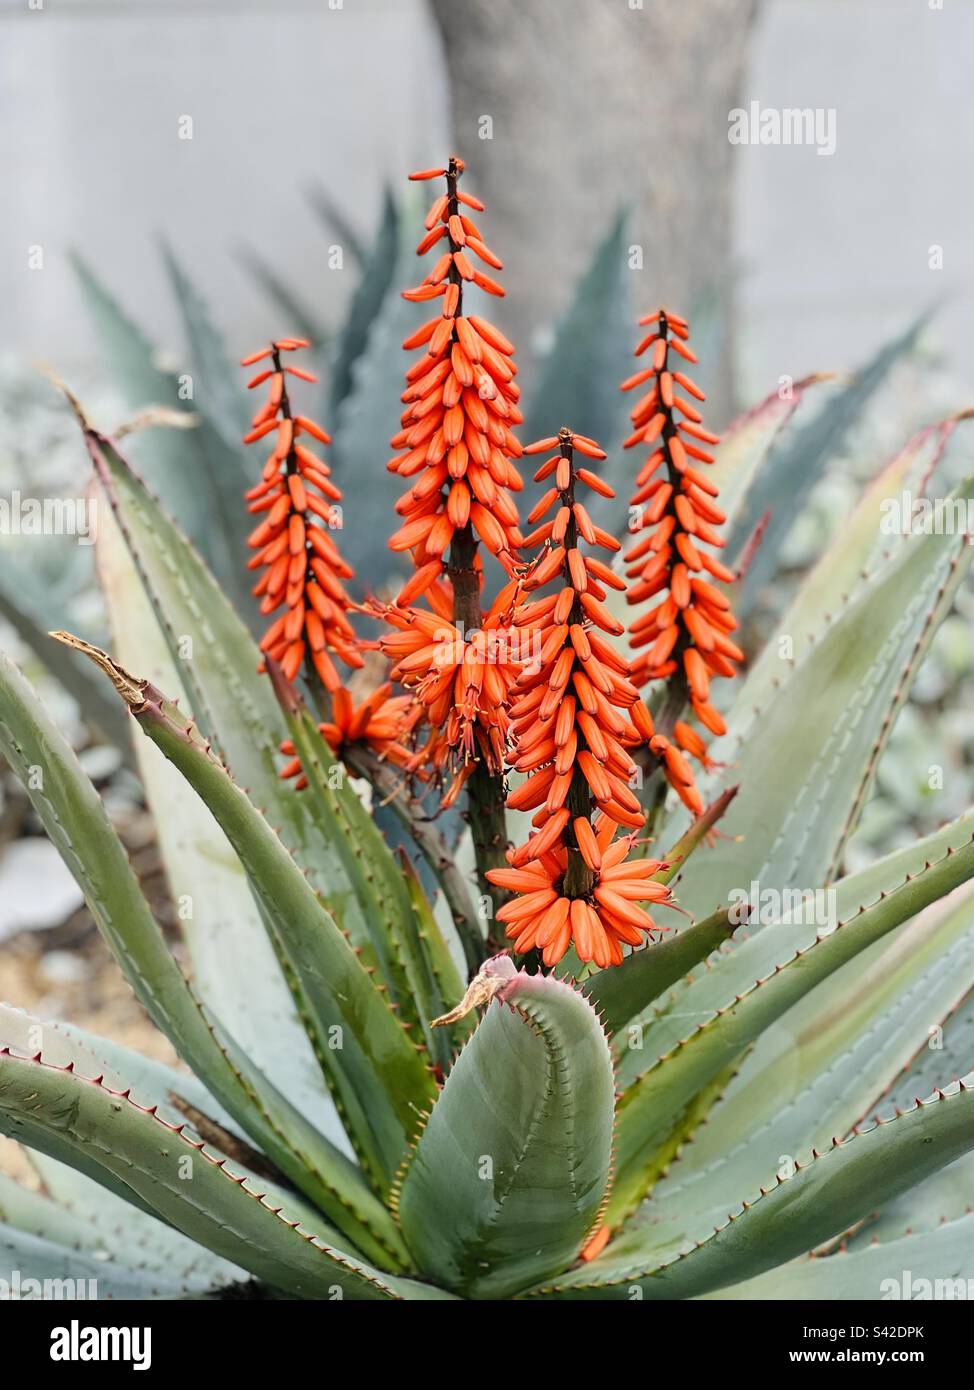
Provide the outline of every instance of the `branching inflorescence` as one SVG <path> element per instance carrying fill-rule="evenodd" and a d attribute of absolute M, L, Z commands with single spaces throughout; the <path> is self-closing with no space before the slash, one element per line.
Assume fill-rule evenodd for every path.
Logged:
<path fill-rule="evenodd" d="M 479 870 L 504 861 L 503 772 L 507 735 L 507 701 L 517 662 L 498 658 L 495 639 L 505 625 L 515 589 L 507 584 L 484 615 L 480 601 L 484 578 L 481 544 L 513 576 L 522 539 L 513 494 L 524 486 L 513 461 L 522 451 L 512 429 L 522 421 L 512 344 L 485 318 L 464 314 L 463 287 L 473 284 L 490 295 L 503 296 L 502 286 L 474 262 L 499 270 L 501 262 L 487 246 L 469 213 L 484 211 L 482 202 L 459 189 L 464 162 L 452 156 L 447 167 L 419 171 L 410 177 L 420 181 L 445 178 L 445 191 L 433 199 L 417 254 L 442 249 L 422 284 L 403 293 L 408 301 L 438 303 L 440 311 L 406 339 L 403 347 L 420 353 L 408 372 L 400 430 L 391 442 L 397 452 L 387 467 L 412 483 L 396 507 L 404 522 L 389 543 L 394 550 L 410 553 L 415 569 L 394 604 L 379 611 L 398 632 L 379 643 L 397 662 L 394 674 L 418 692 L 429 733 L 415 761 L 429 773 L 448 776 L 447 805 L 469 784 L 471 821 Z M 410 606 L 424 595 L 432 612 Z"/>
<path fill-rule="evenodd" d="M 275 435 L 261 482 L 248 494 L 252 511 L 267 514 L 251 538 L 263 612 L 284 608 L 264 637 L 261 650 L 293 680 L 307 657 L 330 696 L 322 733 L 336 756 L 364 746 L 381 760 L 441 788 L 440 808 L 448 808 L 465 789 L 479 876 L 495 893 L 495 914 L 518 953 L 537 949 L 550 967 L 573 945 L 581 960 L 601 966 L 617 963 L 657 925 L 640 903 L 671 903 L 659 861 L 629 856 L 647 819 L 637 792 L 645 769 L 657 765 L 693 815 L 704 810 L 686 752 L 711 767 L 703 737 L 680 716 L 687 698 L 700 724 L 720 734 L 724 723 L 709 699 L 712 675 L 731 676 L 743 655 L 728 635 L 736 626 L 726 595 L 710 581 L 735 577 L 708 549 L 722 547 L 717 490 L 705 475 L 717 437 L 704 429 L 695 404 L 704 394 L 672 359 L 694 362 L 685 319 L 661 309 L 640 321 L 651 329 L 635 351 L 652 353 L 650 364 L 623 384 L 623 390 L 650 383 L 631 413 L 635 430 L 625 445 L 649 444 L 632 503 L 640 536 L 625 555 L 626 578 L 610 562 L 621 543 L 591 520 L 581 489 L 612 499 L 615 491 L 587 464 L 606 459 L 599 445 L 567 428 L 523 451 L 512 430 L 521 422 L 512 345 L 489 321 L 463 312 L 465 286 L 502 296 L 502 286 L 477 264 L 502 268 L 470 215 L 484 206 L 459 188 L 464 162 L 453 156 L 447 166 L 411 174 L 414 180 L 446 179 L 429 212 L 417 253 L 439 252 L 423 282 L 403 297 L 439 308 L 402 346 L 419 354 L 407 371 L 400 428 L 387 468 L 410 482 L 396 508 L 402 520 L 389 545 L 412 560 L 413 572 L 391 604 L 370 599 L 367 611 L 387 624 L 376 645 L 390 661 L 389 681 L 358 705 L 340 680 L 332 656 L 361 667 L 363 646 L 348 620 L 354 604 L 342 583 L 353 576 L 329 533 L 341 494 L 303 436 L 329 443 L 324 430 L 291 410 L 285 377 L 315 378 L 280 361 L 304 341 L 283 338 L 244 363 L 271 362 L 249 384 L 271 383 L 268 400 L 255 416 L 248 442 Z M 528 517 L 533 533 L 522 536 L 514 495 L 524 487 L 514 462 L 523 452 L 550 454 L 534 475 L 547 489 Z M 634 658 L 616 648 L 626 629 L 614 608 L 623 595 L 630 604 L 657 599 L 629 628 Z M 533 833 L 517 848 L 508 848 L 504 801 L 511 810 L 532 813 Z M 484 612 L 484 545 L 507 579 Z M 656 719 L 640 696 L 640 686 L 667 682 L 668 694 Z M 304 782 L 293 745 L 283 775 Z M 525 778 L 509 790 L 507 773 Z"/>

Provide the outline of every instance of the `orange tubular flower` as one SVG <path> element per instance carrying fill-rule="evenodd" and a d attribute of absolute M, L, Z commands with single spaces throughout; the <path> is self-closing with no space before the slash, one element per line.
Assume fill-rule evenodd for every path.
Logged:
<path fill-rule="evenodd" d="M 652 598 L 659 600 L 630 626 L 631 645 L 640 652 L 630 667 L 633 679 L 638 686 L 680 675 L 685 681 L 694 715 L 715 736 L 725 732 L 724 721 L 709 699 L 711 677 L 733 677 L 744 654 L 728 635 L 737 627 L 727 595 L 710 580 L 731 584 L 736 576 L 708 550 L 725 545 L 718 529 L 726 517 L 715 502 L 719 492 L 706 474 L 715 457 L 709 450 L 720 438 L 704 428 L 695 401 L 704 401 L 704 394 L 682 368 L 698 360 L 687 344 L 688 325 L 685 319 L 661 309 L 638 320 L 651 329 L 635 349 L 637 357 L 650 350 L 651 364 L 621 383 L 624 391 L 649 383 L 649 388 L 630 412 L 634 430 L 624 447 L 646 444 L 651 450 L 638 474 L 631 504 L 641 515 L 635 530 L 649 532 L 626 552 L 629 604 Z M 677 721 L 673 733 L 676 745 L 655 731 L 647 711 L 640 705 L 633 717 L 651 750 L 660 757 L 666 775 L 689 808 L 698 814 L 703 805 L 682 749 L 709 767 L 704 740 L 687 722 Z"/>
<path fill-rule="evenodd" d="M 283 606 L 285 611 L 274 619 L 260 644 L 261 652 L 279 662 L 287 678 L 294 680 L 307 654 L 326 688 L 335 693 L 342 684 L 330 653 L 335 653 L 351 668 L 363 666 L 355 634 L 347 615 L 352 602 L 341 581 L 353 577 L 353 571 L 343 559 L 329 533 L 340 513 L 335 508 L 342 495 L 330 478 L 330 466 L 309 447 L 309 441 L 330 444 L 330 436 L 307 416 L 292 414 L 286 377 L 315 382 L 314 374 L 290 365 L 282 366 L 282 355 L 310 345 L 304 340 L 290 338 L 277 341 L 241 360 L 244 367 L 267 361 L 247 385 L 252 389 L 269 382 L 268 399 L 254 416 L 245 444 L 273 435 L 273 450 L 265 464 L 261 481 L 246 493 L 251 513 L 266 515 L 250 536 L 248 545 L 256 551 L 248 567 L 265 569 L 253 591 L 261 600 L 261 613 L 271 614 Z"/>
<path fill-rule="evenodd" d="M 498 282 L 475 266 L 475 260 L 499 270 L 501 262 L 485 244 L 469 213 L 485 210 L 480 200 L 457 190 L 464 162 L 452 156 L 447 169 L 423 170 L 410 176 L 413 180 L 446 177 L 446 191 L 435 198 L 425 222 L 427 233 L 416 248 L 419 255 L 437 246 L 439 256 L 421 285 L 402 296 L 415 302 L 440 301 L 439 313 L 404 341 L 403 347 L 421 351 L 408 373 L 400 431 L 390 443 L 401 452 L 387 463 L 389 470 L 414 481 L 396 507 L 404 522 L 389 543 L 393 550 L 411 552 L 417 570 L 398 598 L 405 605 L 429 590 L 442 573 L 444 560 L 457 537 L 464 541 L 462 556 L 450 555 L 468 565 L 474 541 L 481 540 L 511 574 L 521 537 L 513 494 L 524 486 L 512 462 L 522 451 L 510 428 L 522 421 L 512 344 L 486 319 L 463 315 L 463 286 L 469 282 L 496 296 L 505 294 Z"/>
<path fill-rule="evenodd" d="M 625 862 L 636 833 L 614 837 L 621 826 L 638 832 L 645 818 L 628 780 L 636 767 L 625 746 L 641 739 L 622 711 L 639 704 L 638 691 L 627 679 L 628 665 L 604 635 L 619 636 L 624 630 L 604 605 L 608 588 L 625 588 L 606 563 L 581 551 L 579 539 L 612 551 L 619 543 L 593 523 L 575 491 L 579 482 L 607 497 L 613 491 L 589 469 L 574 467 L 574 451 L 599 460 L 606 454 L 592 441 L 563 428 L 559 435 L 528 447 L 527 454 L 560 449 L 537 470 L 536 481 L 555 478 L 529 519 L 536 522 L 556 508 L 554 515 L 527 538 L 525 545 L 544 543 L 545 549 L 522 583 L 527 595 L 555 584 L 553 591 L 518 607 L 514 621 L 530 641 L 534 659 L 517 680 L 510 709 L 515 752 L 512 766 L 528 776 L 508 799 L 509 808 L 535 811 L 536 834 L 508 854 L 509 867 L 489 871 L 489 881 L 518 895 L 497 913 L 518 953 L 539 947 L 548 966 L 557 963 L 573 941 L 580 958 L 604 966 L 622 961 L 624 944 L 636 945 L 656 925 L 639 901 L 670 902 L 669 889 L 649 880 L 663 866 L 655 860 Z"/>
<path fill-rule="evenodd" d="M 421 711 L 411 695 L 393 697 L 391 683 L 384 683 L 357 707 L 349 691 L 343 686 L 333 693 L 332 719 L 319 725 L 320 732 L 337 758 L 344 758 L 355 745 L 365 746 L 383 761 L 403 769 L 410 766 L 411 754 L 401 741 L 407 734 Z M 291 759 L 279 775 L 285 779 L 296 779 L 296 788 L 301 791 L 307 784 L 293 741 L 287 740 L 281 744 L 281 751 Z"/>
<path fill-rule="evenodd" d="M 516 578 L 503 588 L 477 631 L 464 633 L 447 614 L 390 605 L 375 610 L 397 631 L 379 639 L 379 646 L 395 663 L 390 675 L 413 693 L 432 731 L 425 745 L 412 756 L 408 766 L 453 775 L 441 806 L 450 807 L 480 761 L 494 777 L 503 773 L 509 726 L 507 708 L 511 687 L 521 668 L 517 633 L 510 628 L 510 611 L 519 587 Z M 441 608 L 450 597 L 438 590 Z"/>

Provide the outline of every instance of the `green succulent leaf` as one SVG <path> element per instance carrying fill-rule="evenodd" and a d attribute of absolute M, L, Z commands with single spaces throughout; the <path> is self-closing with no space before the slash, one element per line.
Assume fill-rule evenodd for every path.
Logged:
<path fill-rule="evenodd" d="M 457 1051 L 473 1030 L 474 1022 L 469 1016 L 447 1027 L 431 1028 L 432 1020 L 446 1014 L 463 992 L 463 981 L 447 945 L 421 882 L 407 855 L 401 854 L 401 870 L 412 910 L 412 919 L 407 928 L 406 939 L 415 985 L 416 999 L 426 1028 L 429 1051 L 444 1074 L 449 1071 Z"/>
<path fill-rule="evenodd" d="M 222 337 L 214 324 L 202 295 L 173 249 L 164 242 L 163 257 L 185 328 L 194 380 L 193 399 L 203 408 L 229 446 L 238 449 L 242 434 L 247 432 L 249 416 L 245 378 L 238 365 L 229 354 Z M 230 499 L 235 517 L 241 514 L 239 490 L 235 490 Z M 246 532 L 245 522 L 240 522 L 240 531 Z"/>
<path fill-rule="evenodd" d="M 617 1111 L 617 1174 L 610 1207 L 610 1219 L 618 1221 L 638 1204 L 655 1174 L 654 1156 L 665 1144 L 694 1095 L 738 1058 L 760 1035 L 822 981 L 896 927 L 974 875 L 974 842 L 969 842 L 868 907 L 864 907 L 775 966 L 769 975 L 750 974 L 751 984 L 737 993 L 729 992 L 708 1017 L 701 1017 L 688 1005 L 690 990 L 680 1001 L 690 1016 L 702 1019 L 662 1056 L 652 1050 L 646 1054 L 647 1065 L 624 1093 Z M 759 933 L 732 952 L 743 977 L 763 934 Z M 787 936 L 792 928 L 772 924 L 769 933 Z M 630 1048 L 627 1059 L 640 1058 L 640 1053 Z"/>
<path fill-rule="evenodd" d="M 733 935 L 737 928 L 729 909 L 722 910 L 656 943 L 634 951 L 618 967 L 601 971 L 586 983 L 586 990 L 592 1002 L 602 1015 L 607 1032 L 615 1033 L 708 957 Z"/>
<path fill-rule="evenodd" d="M 913 479 L 929 475 L 934 470 L 951 435 L 961 422 L 955 417 L 920 431 L 880 470 L 811 572 L 804 578 L 788 610 L 749 668 L 736 700 L 741 710 L 763 709 L 773 697 L 784 667 L 798 664 L 810 652 L 817 635 L 862 587 L 863 582 L 882 568 L 910 538 L 884 536 L 881 530 L 883 502 L 893 497 Z M 781 656 L 783 638 L 788 638 L 793 657 L 785 663 Z"/>
<path fill-rule="evenodd" d="M 349 1135 L 378 1190 L 385 1191 L 435 1091 L 433 1080 L 419 1052 L 353 949 L 269 825 L 235 783 L 196 728 L 161 693 L 145 681 L 134 681 L 103 655 L 90 653 L 108 671 L 142 729 L 182 774 L 212 812 L 247 873 L 276 952 Z"/>
<path fill-rule="evenodd" d="M 52 1298 L 91 1298 L 120 1300 L 175 1299 L 182 1297 L 203 1297 L 210 1291 L 207 1286 L 190 1285 L 173 1278 L 106 1260 L 102 1252 L 90 1253 L 23 1230 L 0 1224 L 0 1267 L 4 1272 L 1 1283 L 9 1288 L 6 1298 L 29 1299 Z M 4 1198 L 0 1188 L 0 1206 Z"/>
<path fill-rule="evenodd" d="M 923 1040 L 909 1063 L 875 1108 L 876 1118 L 887 1119 L 941 1087 L 960 1079 L 967 1072 L 974 1044 L 974 991 L 967 993 L 949 1017 L 930 1013 L 918 1032 Z M 974 1209 L 974 1159 L 968 1154 L 874 1212 L 846 1241 L 852 1251 L 874 1240 L 887 1241 L 911 1233 L 925 1232 L 964 1215 Z M 946 953 L 940 969 L 942 976 L 953 976 L 955 990 L 971 978 L 970 941 L 964 941 L 968 952 L 962 959 L 958 950 Z"/>
<path fill-rule="evenodd" d="M 206 1145 L 180 1117 L 139 1106 L 128 1094 L 45 1063 L 40 1057 L 22 1058 L 6 1049 L 0 1050 L 0 1131 L 80 1169 L 118 1193 L 123 1192 L 178 1230 L 283 1292 L 303 1297 L 372 1299 L 398 1296 L 377 1271 L 334 1248 L 326 1225 L 321 1235 L 292 1220 L 285 1205 L 255 1186 L 252 1179 Z M 192 1182 L 185 1181 L 186 1162 L 191 1166 Z"/>
<path fill-rule="evenodd" d="M 721 1289 L 714 1297 L 733 1300 L 830 1301 L 914 1300 L 966 1298 L 974 1272 L 974 1214 L 966 1215 L 930 1230 L 861 1249 L 852 1249 L 823 1258 L 810 1255 L 788 1263 L 755 1278 Z"/>
<path fill-rule="evenodd" d="M 626 215 L 620 212 L 595 247 L 588 265 L 575 287 L 571 301 L 555 331 L 554 342 L 542 365 L 540 379 L 531 393 L 531 404 L 522 434 L 525 442 L 552 434 L 563 424 L 599 442 L 611 458 L 618 457 L 618 446 L 627 430 L 618 383 L 628 372 L 631 313 L 626 247 Z M 619 503 L 592 499 L 598 522 L 611 521 L 618 518 Z M 612 485 L 619 481 L 608 461 L 600 467 Z"/>
<path fill-rule="evenodd" d="M 242 613 L 254 614 L 245 569 L 240 563 L 235 539 L 241 534 L 243 508 L 238 500 L 248 484 L 239 446 L 227 440 L 211 420 L 205 407 L 186 397 L 177 376 L 158 367 L 155 348 L 132 323 L 82 259 L 75 255 L 72 261 L 113 379 L 128 409 L 135 413 L 154 406 L 197 416 L 194 429 L 150 428 L 133 435 L 132 450 L 148 481 L 218 575 L 224 592 L 234 597 Z"/>
<path fill-rule="evenodd" d="M 271 665 L 271 679 L 284 715 L 288 732 L 308 783 L 302 794 L 323 838 L 340 858 L 343 872 L 371 926 L 371 939 L 380 968 L 405 1025 L 424 1032 L 416 992 L 416 959 L 410 948 L 413 907 L 399 867 L 374 820 L 350 786 L 346 768 L 334 758 L 307 706 L 276 666 Z"/>
<path fill-rule="evenodd" d="M 835 459 L 866 406 L 897 363 L 912 350 L 930 315 L 925 312 L 896 339 L 884 346 L 854 377 L 851 382 L 838 390 L 813 419 L 776 447 L 752 482 L 738 518 L 727 534 L 727 562 L 732 564 L 740 555 L 761 517 L 769 516 L 761 543 L 749 567 L 738 600 L 738 610 L 744 611 L 750 598 L 772 574 L 781 547 L 794 520 L 825 468 Z"/>
<path fill-rule="evenodd" d="M 107 696 L 102 683 L 86 670 L 78 667 L 64 651 L 50 642 L 47 626 L 40 617 L 40 596 L 31 592 L 25 575 L 4 568 L 0 572 L 0 615 L 77 703 L 83 718 L 113 746 L 119 749 L 125 761 L 130 764 L 134 761 L 129 738 L 126 718 L 116 702 Z"/>
<path fill-rule="evenodd" d="M 206 566 L 110 442 L 82 423 L 92 460 L 188 696 L 194 719 L 214 744 L 234 777 L 274 826 L 315 889 L 323 896 L 367 966 L 373 966 L 396 998 L 396 979 L 384 971 L 381 953 L 385 940 L 372 915 L 372 901 L 361 901 L 345 866 L 340 848 L 315 818 L 313 805 L 280 780 L 279 746 L 289 733 L 268 678 L 258 675 L 260 653 Z M 355 792 L 340 785 L 335 792 L 352 811 Z"/>
<path fill-rule="evenodd" d="M 714 451 L 715 460 L 709 475 L 720 493 L 721 507 L 727 519 L 726 528 L 739 527 L 745 540 L 749 539 L 755 527 L 762 519 L 763 511 L 744 519 L 745 500 L 756 478 L 765 466 L 769 452 L 780 434 L 804 400 L 808 392 L 829 379 L 819 373 L 799 380 L 785 393 L 777 390 L 729 424 Z"/>
<path fill-rule="evenodd" d="M 834 1137 L 845 1136 L 872 1111 L 902 1069 L 919 1050 L 926 1055 L 930 1029 L 954 1008 L 974 982 L 974 901 L 968 888 L 946 899 L 860 955 L 807 996 L 761 1035 L 699 1130 L 655 1186 L 638 1219 L 653 1230 L 654 1243 L 677 1246 L 709 1234 L 743 1198 L 753 1198 L 760 1182 L 769 1183 L 780 1168 L 807 1160 L 815 1148 L 826 1149 Z M 944 1069 L 928 1085 L 918 1084 L 910 1096 L 930 1094 L 936 1083 L 957 1079 Z M 928 1182 L 946 1181 L 947 1168 Z M 910 1224 L 907 1220 L 894 1234 L 903 1234 Z M 906 1208 L 912 1194 L 898 1200 Z"/>
<path fill-rule="evenodd" d="M 366 1187 L 360 1171 L 264 1078 L 220 1024 L 206 1012 L 183 977 L 142 894 L 124 850 L 91 783 L 85 777 L 74 754 L 45 713 L 35 693 L 8 659 L 0 652 L 0 749 L 26 788 L 48 834 L 81 887 L 93 917 L 130 984 L 154 1022 L 241 1125 L 293 1182 L 345 1229 L 354 1230 L 356 1245 L 386 1259 L 401 1257 L 401 1246 L 386 1212 Z"/>
<path fill-rule="evenodd" d="M 352 366 L 350 387 L 342 399 L 332 424 L 334 443 L 331 455 L 335 476 L 343 492 L 343 517 L 342 552 L 357 573 L 359 588 L 375 592 L 406 573 L 403 558 L 388 550 L 386 527 L 373 524 L 376 516 L 391 517 L 404 489 L 403 479 L 383 467 L 391 452 L 388 440 L 396 428 L 384 409 L 376 409 L 376 402 L 399 400 L 407 358 L 401 344 L 424 320 L 416 311 L 429 307 L 407 302 L 396 293 L 387 293 L 373 318 L 366 342 Z M 415 243 L 423 228 L 417 193 L 413 187 L 400 204 L 399 231 L 390 284 L 400 286 L 414 284 L 417 272 Z"/>
<path fill-rule="evenodd" d="M 563 1267 L 575 1256 L 598 1218 L 610 1174 L 613 1093 L 612 1064 L 606 1040 L 594 1011 L 581 994 L 556 978 L 516 973 L 508 957 L 494 957 L 477 980 L 493 979 L 497 992 L 450 1074 L 405 1174 L 398 1205 L 402 1231 L 420 1267 L 454 1292 L 477 1298 L 503 1297 Z"/>
<path fill-rule="evenodd" d="M 866 1213 L 876 1201 L 893 1197 L 974 1148 L 974 1092 L 959 1085 L 894 1120 L 854 1136 L 819 1155 L 787 1179 L 780 1178 L 754 1202 L 730 1213 L 725 1223 L 707 1239 L 672 1258 L 659 1262 L 651 1245 L 641 1251 L 639 1227 L 633 1227 L 586 1268 L 572 1272 L 564 1280 L 534 1290 L 535 1295 L 566 1298 L 692 1298 L 764 1273 L 819 1245 Z"/>
<path fill-rule="evenodd" d="M 188 950 L 194 989 L 204 1006 L 217 1017 L 252 1061 L 303 1114 L 337 1146 L 352 1152 L 272 948 L 242 865 L 208 809 L 181 775 L 150 741 L 140 736 L 133 720 L 123 713 L 125 745 L 134 744 L 140 774 L 153 817 L 171 896 L 177 905 L 180 930 Z M 167 689 L 182 703 L 184 694 L 178 671 L 109 506 L 101 509 L 96 548 L 99 581 L 109 610 L 113 649 L 126 669 L 140 671 L 159 688 Z M 47 645 L 64 655 L 78 672 L 95 671 L 48 637 Z"/>
<path fill-rule="evenodd" d="M 855 825 L 896 716 L 908 694 L 914 675 L 970 564 L 972 550 L 963 534 L 915 537 L 862 590 L 783 680 L 770 704 L 758 712 L 736 705 L 727 737 L 714 746 L 715 755 L 732 762 L 740 790 L 723 823 L 727 834 L 706 854 L 706 874 L 688 873 L 681 887 L 681 904 L 699 917 L 756 881 L 762 889 L 809 888 L 833 877 L 844 846 Z M 957 497 L 974 498 L 973 480 L 958 489 Z"/>
<path fill-rule="evenodd" d="M 90 1208 L 75 1211 L 60 1202 L 0 1175 L 0 1268 L 19 1269 L 25 1278 L 25 1266 L 13 1260 L 7 1265 L 1 1255 L 10 1252 L 9 1240 L 16 1238 L 20 1253 L 29 1253 L 42 1279 L 70 1278 L 74 1259 L 80 1257 L 92 1271 L 73 1276 L 97 1281 L 98 1297 L 133 1298 L 205 1296 L 247 1278 L 245 1273 L 159 1221 L 142 1213 L 80 1174 L 74 1174 L 86 1187 L 86 1197 L 97 1213 L 100 1201 L 113 1204 L 113 1224 L 109 1226 L 90 1214 Z M 132 1230 L 142 1223 L 151 1229 L 150 1238 L 136 1236 Z"/>
<path fill-rule="evenodd" d="M 326 419 L 335 420 L 339 406 L 351 389 L 355 365 L 365 348 L 374 321 L 392 287 L 397 248 L 400 240 L 399 211 L 388 186 L 384 189 L 380 221 L 374 244 L 368 253 L 342 329 L 335 341 Z"/>

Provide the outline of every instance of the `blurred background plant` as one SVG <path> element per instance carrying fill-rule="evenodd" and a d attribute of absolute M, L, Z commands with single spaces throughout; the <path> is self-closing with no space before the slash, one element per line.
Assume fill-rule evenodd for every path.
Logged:
<path fill-rule="evenodd" d="M 349 1 L 343 6 L 204 4 L 175 20 L 156 4 L 95 6 L 76 0 L 53 13 L 0 9 L 11 38 L 0 59 L 18 131 L 5 184 L 23 189 L 6 228 L 11 352 L 0 363 L 0 496 L 75 497 L 89 476 L 71 417 L 36 362 L 70 379 L 100 427 L 111 430 L 155 407 L 182 413 L 188 429 L 144 425 L 126 443 L 133 462 L 195 541 L 248 620 L 254 619 L 242 559 L 247 516 L 239 500 L 251 470 L 239 441 L 246 414 L 236 349 L 279 332 L 312 337 L 323 381 L 317 409 L 335 438 L 333 461 L 349 518 L 382 517 L 382 525 L 347 525 L 345 551 L 374 587 L 395 575 L 384 539 L 398 485 L 384 468 L 402 382 L 401 340 L 414 321 L 398 290 L 413 281 L 418 205 L 383 176 L 461 149 L 473 189 L 487 198 L 509 292 L 498 319 L 521 346 L 527 440 L 569 422 L 610 449 L 608 468 L 619 468 L 626 407 L 616 385 L 628 371 L 633 313 L 668 297 L 690 312 L 716 427 L 811 370 L 840 373 L 805 389 L 763 463 L 757 494 L 777 501 L 745 584 L 748 649 L 755 653 L 843 519 L 911 434 L 973 404 L 959 349 L 970 340 L 969 194 L 951 174 L 969 116 L 950 81 L 974 16 L 889 4 L 718 0 L 687 6 L 465 0 Z M 42 635 L 52 622 L 106 645 L 106 621 L 93 579 L 94 550 L 64 536 L 0 536 L 0 644 L 21 662 L 94 776 L 163 922 L 173 922 L 123 719 L 103 689 Z M 24 798 L 6 775 L 0 778 L 0 995 L 126 1040 L 142 1023 Z M 974 695 L 973 593 L 963 586 L 898 719 L 845 863 L 850 870 L 936 827 L 974 801 L 974 742 L 966 712 Z M 769 104 L 836 107 L 837 153 L 730 146 L 727 113 L 754 95 Z M 971 468 L 970 424 L 949 438 L 931 491 L 940 495 Z M 902 124 L 900 91 L 921 70 L 931 75 L 924 117 Z M 907 200 L 892 168 L 908 158 L 917 183 Z M 878 59 L 865 85 L 857 56 L 867 40 Z M 932 246 L 946 246 L 947 275 L 933 275 Z M 746 511 L 740 554 L 762 517 Z M 22 268 L 39 247 L 44 274 Z M 67 123 L 63 110 L 81 108 L 87 121 Z M 909 324 L 937 302 L 931 320 Z"/>

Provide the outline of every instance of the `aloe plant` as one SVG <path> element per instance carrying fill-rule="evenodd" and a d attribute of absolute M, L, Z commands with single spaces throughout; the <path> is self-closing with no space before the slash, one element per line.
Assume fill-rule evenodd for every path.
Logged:
<path fill-rule="evenodd" d="M 368 607 L 395 629 L 381 640 L 406 693 L 356 708 L 318 643 L 315 622 L 269 630 L 262 649 L 182 529 L 74 401 L 101 506 L 96 559 L 111 622 L 111 653 L 62 631 L 52 634 L 126 711 L 186 945 L 185 973 L 162 934 L 99 797 L 23 675 L 0 655 L 0 748 L 85 894 L 91 914 L 145 1010 L 185 1065 L 173 1070 L 76 1028 L 0 1006 L 0 1131 L 27 1147 L 43 1191 L 0 1185 L 0 1243 L 16 1269 L 97 1280 L 101 1296 L 201 1299 L 256 1286 L 295 1298 L 394 1300 L 875 1296 L 897 1270 L 974 1276 L 966 1213 L 974 1196 L 974 1108 L 965 1055 L 974 978 L 974 812 L 850 875 L 842 860 L 900 706 L 971 560 L 964 535 L 932 534 L 879 546 L 865 499 L 780 622 L 790 648 L 767 646 L 716 709 L 708 700 L 706 612 L 733 630 L 710 582 L 696 582 L 696 618 L 663 620 L 644 659 L 623 657 L 613 568 L 598 561 L 602 600 L 580 579 L 579 544 L 593 524 L 573 491 L 579 481 L 598 492 L 599 544 L 626 528 L 593 440 L 566 429 L 540 443 L 563 509 L 541 538 L 541 562 L 521 568 L 517 526 L 477 512 L 476 527 L 514 577 L 483 619 L 484 631 L 509 604 L 528 630 L 536 591 L 564 565 L 566 625 L 543 626 L 542 685 L 477 687 L 477 715 L 497 730 L 512 710 L 511 808 L 499 763 L 478 780 L 432 740 L 474 826 L 457 847 L 410 789 L 417 716 L 394 737 L 387 721 L 413 705 L 424 621 L 406 602 Z M 733 426 L 713 452 L 726 524 L 746 549 L 780 429 L 796 402 L 773 397 Z M 606 699 L 538 754 L 535 689 L 555 718 L 573 660 L 594 648 L 617 676 Z M 636 406 L 637 436 L 658 406 L 666 459 L 705 458 L 706 430 L 678 436 L 666 379 L 670 332 L 689 361 L 684 320 L 664 313 L 652 334 L 656 399 Z M 255 429 L 280 440 L 255 494 L 304 496 L 294 477 L 328 479 L 320 460 L 292 470 L 294 428 L 278 384 Z M 439 217 L 459 267 L 455 160 Z M 426 509 L 410 493 L 402 549 L 431 534 Z M 378 824 L 380 802 L 395 807 L 406 848 L 391 847 Z M 632 758 L 616 751 L 617 707 L 633 710 Z M 463 548 L 476 542 L 457 503 L 449 530 Z M 637 706 L 625 670 L 652 683 L 650 706 Z M 717 738 L 710 750 L 684 720 L 687 705 Z M 505 385 L 510 358 L 502 346 L 486 361 Z M 439 567 L 425 549 L 411 598 Z M 789 450 L 776 484 L 786 496 L 797 467 Z M 444 562 L 459 589 L 465 570 L 453 551 Z M 441 276 L 458 317 L 463 285 Z M 656 837 L 651 861 L 638 832 L 645 819 Z M 550 803 L 527 829 L 539 784 Z M 265 376 L 283 379 L 278 339 Z M 223 380 L 220 396 L 233 420 L 233 384 Z M 823 913 L 794 910 L 814 891 Z M 482 838 L 500 819 L 506 843 Z"/>

